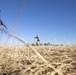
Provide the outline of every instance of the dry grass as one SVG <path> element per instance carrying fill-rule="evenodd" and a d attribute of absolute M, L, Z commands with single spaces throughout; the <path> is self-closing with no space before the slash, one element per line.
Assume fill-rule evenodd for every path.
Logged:
<path fill-rule="evenodd" d="M 0 45 L 0 75 L 76 75 L 76 46 L 29 46 L 31 45 L 25 46 L 10 46 Z"/>

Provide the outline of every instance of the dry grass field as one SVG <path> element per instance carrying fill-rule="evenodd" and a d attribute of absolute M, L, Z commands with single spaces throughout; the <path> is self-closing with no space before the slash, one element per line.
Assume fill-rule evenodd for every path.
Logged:
<path fill-rule="evenodd" d="M 10 46 L 0 45 L 0 75 L 76 75 L 76 46 L 29 46 L 31 45 L 25 46 Z"/>

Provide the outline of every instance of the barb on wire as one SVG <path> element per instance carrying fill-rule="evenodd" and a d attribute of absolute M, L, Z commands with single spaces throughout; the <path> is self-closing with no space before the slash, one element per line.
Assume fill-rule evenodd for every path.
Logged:
<path fill-rule="evenodd" d="M 8 29 L 2 20 L 0 18 L 0 25 L 1 25 L 7 29 L 8 31 Z"/>

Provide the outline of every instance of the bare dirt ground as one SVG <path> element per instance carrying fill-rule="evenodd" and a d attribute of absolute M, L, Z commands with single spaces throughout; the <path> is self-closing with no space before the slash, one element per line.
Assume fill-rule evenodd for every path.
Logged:
<path fill-rule="evenodd" d="M 10 46 L 0 45 L 0 75 L 76 75 L 76 46 L 29 46 L 31 45 L 25 46 Z"/>

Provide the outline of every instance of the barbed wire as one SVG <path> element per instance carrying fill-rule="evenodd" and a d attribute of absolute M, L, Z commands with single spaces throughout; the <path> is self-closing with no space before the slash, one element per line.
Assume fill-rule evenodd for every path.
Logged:
<path fill-rule="evenodd" d="M 16 23 L 12 29 L 10 33 L 14 35 L 15 32 L 18 26 L 22 13 L 24 7 L 25 1 L 26 0 L 22 0 L 22 4 L 20 10 Z M 8 35 L 8 37 L 6 41 L 5 42 L 6 45 L 8 41 L 10 45 L 11 42 L 12 44 L 13 37 L 10 36 L 12 35 Z"/>

